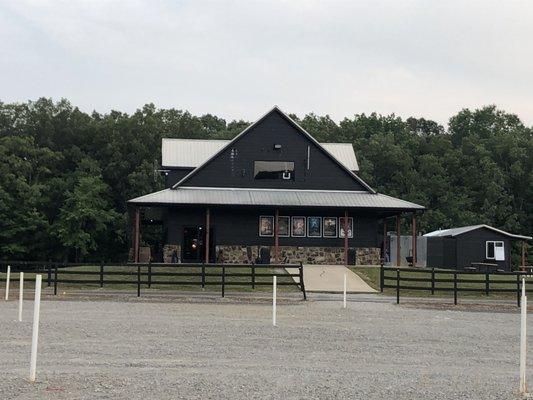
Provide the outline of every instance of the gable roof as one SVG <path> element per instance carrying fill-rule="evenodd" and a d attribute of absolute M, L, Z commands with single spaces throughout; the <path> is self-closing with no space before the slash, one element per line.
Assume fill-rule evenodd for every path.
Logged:
<path fill-rule="evenodd" d="M 172 187 L 172 190 L 184 184 L 193 176 L 203 169 L 208 164 L 220 154 L 243 137 L 248 132 L 262 121 L 266 117 L 272 113 L 277 112 L 301 133 L 319 148 L 323 153 L 333 161 L 353 179 L 361 185 L 371 193 L 376 193 L 376 191 L 344 165 L 337 159 L 304 129 L 293 120 L 276 106 L 274 106 L 270 111 L 265 114 L 255 122 L 250 125 L 246 128 L 243 131 L 214 154 L 201 165 L 192 171 Z"/>
<path fill-rule="evenodd" d="M 230 140 L 192 139 L 162 138 L 162 162 L 161 164 L 163 168 L 195 168 L 201 165 L 230 142 Z M 355 153 L 352 144 L 348 143 L 321 143 L 322 146 L 347 168 L 352 171 L 358 171 L 359 169 Z"/>
<path fill-rule="evenodd" d="M 532 237 L 513 234 L 507 232 L 484 224 L 468 226 L 463 227 L 447 229 L 443 230 L 438 230 L 428 233 L 423 236 L 428 237 L 455 237 L 481 228 L 485 228 L 506 236 L 514 239 L 518 239 L 531 240 Z"/>

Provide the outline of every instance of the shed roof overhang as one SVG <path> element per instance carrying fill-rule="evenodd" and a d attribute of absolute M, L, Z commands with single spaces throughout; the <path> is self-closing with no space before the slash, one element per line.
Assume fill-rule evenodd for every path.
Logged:
<path fill-rule="evenodd" d="M 403 212 L 414 212 L 426 210 L 423 206 L 382 194 L 359 191 L 304 190 L 267 189 L 229 188 L 185 187 L 179 187 L 175 189 L 166 189 L 127 201 L 129 205 L 146 206 L 196 205 L 215 206 L 249 206 L 290 207 L 294 208 L 303 207 L 311 207 L 373 210 L 380 213 L 393 215 Z"/>
<path fill-rule="evenodd" d="M 532 237 L 510 233 L 496 228 L 485 224 L 479 224 L 481 225 L 476 225 L 460 227 L 434 231 L 426 234 L 423 236 L 430 237 L 456 237 L 469 232 L 480 229 L 487 229 L 502 235 L 509 237 L 510 239 L 525 240 L 532 240 Z"/>

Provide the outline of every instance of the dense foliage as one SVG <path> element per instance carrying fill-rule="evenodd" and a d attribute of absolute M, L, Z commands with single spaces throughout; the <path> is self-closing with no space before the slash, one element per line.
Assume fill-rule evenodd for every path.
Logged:
<path fill-rule="evenodd" d="M 126 200 L 162 188 L 162 179 L 156 171 L 160 157 L 161 138 L 232 138 L 249 124 L 244 121 L 227 122 L 213 115 L 194 116 L 187 112 L 174 109 L 157 109 L 151 103 L 131 115 L 115 111 L 103 115 L 95 112 L 90 115 L 81 111 L 65 100 L 56 103 L 45 98 L 21 104 L 0 104 L 0 257 L 10 259 L 94 259 L 124 259 L 129 247 Z M 393 115 L 359 114 L 337 123 L 327 116 L 308 115 L 297 121 L 320 142 L 353 142 L 361 169 L 360 176 L 378 191 L 425 205 L 429 209 L 419 221 L 422 232 L 439 228 L 485 223 L 513 232 L 528 234 L 532 232 L 533 196 L 533 129 L 525 126 L 517 117 L 490 106 L 479 110 L 463 110 L 451 118 L 447 130 L 433 121 L 411 118 L 405 120 Z"/>

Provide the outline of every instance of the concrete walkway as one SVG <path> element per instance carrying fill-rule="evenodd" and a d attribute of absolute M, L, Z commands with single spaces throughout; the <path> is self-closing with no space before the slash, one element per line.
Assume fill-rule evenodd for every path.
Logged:
<path fill-rule="evenodd" d="M 306 291 L 311 292 L 320 292 L 341 293 L 343 290 L 343 277 L 345 272 L 347 277 L 347 292 L 352 293 L 374 293 L 378 292 L 371 287 L 361 278 L 356 274 L 344 266 L 338 265 L 304 265 L 303 273 Z M 298 282 L 300 278 L 294 277 L 293 279 Z"/>

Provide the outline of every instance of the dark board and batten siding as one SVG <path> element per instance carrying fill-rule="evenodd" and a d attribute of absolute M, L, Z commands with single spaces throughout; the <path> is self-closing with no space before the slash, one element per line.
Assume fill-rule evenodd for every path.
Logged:
<path fill-rule="evenodd" d="M 274 111 L 270 113 L 248 131 L 240 138 L 184 182 L 182 186 L 215 187 L 256 188 L 300 189 L 315 190 L 337 190 L 368 191 L 365 187 L 355 179 L 352 175 L 324 153 L 316 144 L 303 134 L 279 112 Z M 295 163 L 295 180 L 254 180 L 254 161 L 291 161 Z M 309 171 L 307 167 L 308 145 L 310 150 L 309 165 Z M 280 150 L 274 149 L 274 145 L 282 145 Z"/>
<path fill-rule="evenodd" d="M 461 267 L 470 265 L 470 263 L 482 260 L 491 263 L 498 264 L 498 267 L 504 269 L 510 269 L 510 249 L 511 243 L 508 237 L 501 234 L 485 228 L 481 228 L 458 236 L 456 237 L 457 243 L 456 251 L 457 259 L 457 265 Z M 486 241 L 504 241 L 505 261 L 486 260 Z"/>
<path fill-rule="evenodd" d="M 175 185 L 175 184 L 181 180 L 193 170 L 193 168 L 171 168 L 166 172 L 165 179 L 165 188 L 170 188 Z"/>
<path fill-rule="evenodd" d="M 259 215 L 266 215 L 274 216 L 274 210 L 270 208 L 236 209 L 210 208 L 211 225 L 214 230 L 215 241 L 217 245 L 239 245 L 252 246 L 259 245 L 270 246 L 274 245 L 274 237 L 259 237 Z M 182 244 L 183 236 L 183 227 L 188 226 L 205 226 L 205 208 L 169 208 L 166 221 L 167 235 L 167 243 L 174 244 Z M 378 218 L 370 214 L 354 214 L 350 213 L 349 216 L 354 218 L 354 229 L 355 237 L 348 240 L 350 247 L 379 247 Z M 344 238 L 309 238 L 279 237 L 279 246 L 326 247 L 342 247 L 344 243 Z M 343 213 L 337 209 L 329 211 L 308 209 L 292 210 L 280 210 L 280 216 L 299 216 L 344 217 Z"/>

